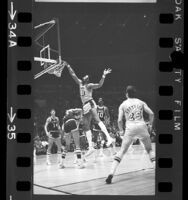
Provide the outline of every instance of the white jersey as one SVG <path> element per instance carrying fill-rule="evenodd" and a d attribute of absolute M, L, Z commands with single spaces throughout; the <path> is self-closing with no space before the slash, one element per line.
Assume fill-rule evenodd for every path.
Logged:
<path fill-rule="evenodd" d="M 82 103 L 84 104 L 88 101 L 94 99 L 92 97 L 93 89 L 88 88 L 87 85 L 82 85 L 81 83 L 80 88 L 80 95 Z"/>
<path fill-rule="evenodd" d="M 130 124 L 145 123 L 143 116 L 144 105 L 146 105 L 145 102 L 142 101 L 138 99 L 134 98 L 129 98 L 123 102 L 120 106 L 119 108 L 119 112 L 123 112 L 121 113 L 125 116 L 126 122 L 126 127 Z"/>

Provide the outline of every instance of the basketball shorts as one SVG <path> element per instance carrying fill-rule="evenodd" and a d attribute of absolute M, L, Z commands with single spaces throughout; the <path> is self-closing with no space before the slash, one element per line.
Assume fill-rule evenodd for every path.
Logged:
<path fill-rule="evenodd" d="M 64 129 L 65 133 L 71 133 L 69 132 L 74 131 L 78 130 L 78 126 L 76 120 L 74 119 L 70 119 L 66 121 L 64 125 Z"/>
<path fill-rule="evenodd" d="M 91 110 L 92 109 L 97 107 L 95 102 L 92 98 L 92 100 L 90 100 L 85 103 L 84 102 L 83 109 L 83 113 L 84 115 L 88 114 Z"/>
<path fill-rule="evenodd" d="M 134 140 L 135 138 L 142 139 L 140 140 L 147 138 L 149 138 L 150 137 L 147 126 L 145 123 L 132 123 L 127 125 L 126 124 L 126 129 L 125 131 L 124 138 L 128 137 Z"/>
<path fill-rule="evenodd" d="M 56 138 L 60 137 L 60 132 L 58 131 L 50 131 L 51 136 L 52 138 Z"/>

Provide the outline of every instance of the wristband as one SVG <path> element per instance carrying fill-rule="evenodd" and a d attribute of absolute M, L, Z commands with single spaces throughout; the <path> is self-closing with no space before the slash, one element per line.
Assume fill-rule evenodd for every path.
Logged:
<path fill-rule="evenodd" d="M 107 76 L 103 75 L 102 78 L 105 78 Z"/>

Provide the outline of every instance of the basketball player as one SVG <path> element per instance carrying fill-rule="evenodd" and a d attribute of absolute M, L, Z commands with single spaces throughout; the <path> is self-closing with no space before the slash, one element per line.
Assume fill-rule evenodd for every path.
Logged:
<path fill-rule="evenodd" d="M 56 113 L 54 109 L 52 109 L 50 113 L 51 115 L 51 116 L 47 118 L 44 128 L 47 136 L 48 136 L 48 145 L 47 154 L 47 158 L 46 162 L 48 166 L 49 165 L 51 164 L 50 158 L 51 154 L 51 149 L 54 142 L 57 146 L 58 162 L 60 162 L 61 158 L 61 129 L 59 123 L 59 118 L 55 116 Z"/>
<path fill-rule="evenodd" d="M 92 133 L 90 129 L 91 121 L 93 118 L 107 137 L 107 146 L 109 146 L 113 141 L 113 140 L 109 134 L 104 124 L 99 118 L 98 114 L 97 113 L 97 109 L 95 101 L 93 99 L 92 94 L 94 89 L 96 89 L 101 88 L 107 75 L 111 73 L 111 69 L 104 70 L 102 77 L 99 83 L 96 84 L 92 83 L 89 82 L 89 76 L 87 75 L 82 78 L 82 80 L 79 79 L 76 75 L 74 71 L 68 63 L 67 62 L 67 67 L 69 71 L 70 74 L 77 84 L 79 85 L 80 93 L 81 100 L 83 104 L 83 115 L 84 127 L 86 134 L 87 139 L 89 144 L 89 151 L 88 151 L 86 156 L 91 154 L 91 153 L 95 151 L 92 144 Z"/>
<path fill-rule="evenodd" d="M 99 98 L 97 108 L 97 112 L 100 119 L 106 126 L 109 126 L 110 122 L 110 119 L 109 110 L 104 104 L 104 102 L 102 98 Z"/>
<path fill-rule="evenodd" d="M 110 129 L 110 116 L 108 108 L 104 105 L 104 102 L 102 98 L 99 98 L 97 108 L 97 112 L 100 120 L 104 123 L 108 130 Z M 100 127 L 96 124 L 94 129 L 97 134 L 101 139 L 101 144 L 99 152 L 99 156 L 103 157 L 104 156 L 103 149 L 105 141 L 106 138 L 104 134 L 100 129 Z M 115 141 L 111 144 L 113 144 L 114 147 Z"/>
<path fill-rule="evenodd" d="M 153 126 L 154 114 L 150 108 L 148 107 L 146 103 L 136 98 L 135 94 L 136 92 L 134 86 L 128 86 L 126 90 L 126 94 L 127 100 L 126 100 L 120 105 L 119 109 L 118 124 L 121 136 L 124 134 L 124 136 L 120 151 L 117 153 L 114 159 L 110 173 L 106 180 L 106 184 L 110 184 L 118 166 L 120 163 L 124 155 L 127 151 L 129 147 L 132 143 L 135 137 L 140 139 L 143 143 L 151 161 L 151 162 L 155 161 L 155 159 L 154 154 L 152 150 L 150 136 L 148 132 L 148 129 L 143 117 L 143 111 L 145 111 L 149 116 L 149 121 L 150 125 L 148 126 L 152 127 Z M 124 133 L 123 126 L 123 118 L 124 116 L 126 120 L 126 124 L 125 135 Z"/>
<path fill-rule="evenodd" d="M 76 149 L 75 148 L 75 153 L 77 157 L 77 163 L 79 168 L 84 168 L 84 166 L 81 157 L 80 140 L 79 124 L 81 119 L 82 113 L 82 109 L 76 108 L 77 109 L 73 109 L 67 110 L 65 115 L 63 119 L 63 124 L 62 129 L 64 133 L 65 138 L 66 146 L 69 146 L 71 142 L 71 138 L 73 138 Z M 67 151 L 66 147 L 65 149 L 64 147 L 62 154 L 62 158 L 60 166 L 60 168 L 64 168 L 65 167 L 64 164 Z"/>

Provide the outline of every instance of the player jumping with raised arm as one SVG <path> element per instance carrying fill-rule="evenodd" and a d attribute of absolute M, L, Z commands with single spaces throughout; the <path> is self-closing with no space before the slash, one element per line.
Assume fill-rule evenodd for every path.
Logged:
<path fill-rule="evenodd" d="M 135 137 L 140 139 L 143 143 L 151 161 L 151 162 L 155 161 L 155 157 L 153 152 L 152 149 L 151 143 L 150 136 L 148 132 L 148 129 L 143 117 L 143 111 L 145 111 L 149 116 L 149 121 L 150 125 L 148 126 L 152 127 L 153 126 L 154 114 L 150 108 L 148 107 L 146 103 L 136 98 L 135 99 L 135 95 L 136 89 L 132 86 L 128 86 L 126 90 L 126 94 L 127 100 L 126 100 L 120 105 L 119 109 L 118 124 L 121 136 L 124 134 L 122 143 L 120 151 L 117 153 L 112 164 L 112 167 L 109 175 L 106 180 L 106 184 L 110 184 L 118 166 L 120 163 L 124 155 L 127 151 L 129 147 L 132 143 Z M 125 135 L 124 133 L 123 126 L 123 120 L 124 116 L 126 120 L 126 124 Z"/>
<path fill-rule="evenodd" d="M 107 75 L 110 73 L 111 73 L 111 69 L 104 70 L 102 77 L 99 83 L 96 84 L 92 83 L 89 82 L 89 76 L 87 75 L 82 78 L 82 80 L 79 79 L 76 75 L 74 71 L 69 64 L 67 64 L 67 68 L 68 68 L 70 74 L 77 84 L 79 85 L 80 93 L 81 100 L 83 104 L 83 113 L 84 127 L 86 134 L 87 139 L 89 144 L 89 150 L 87 154 L 88 155 L 91 153 L 89 152 L 94 152 L 94 150 L 92 140 L 92 133 L 90 129 L 91 120 L 94 119 L 97 123 L 106 136 L 107 138 L 107 146 L 109 146 L 113 141 L 113 139 L 109 134 L 104 124 L 99 118 L 98 114 L 97 113 L 97 109 L 95 101 L 94 101 L 92 96 L 93 90 L 102 87 L 103 84 L 106 76 Z"/>

